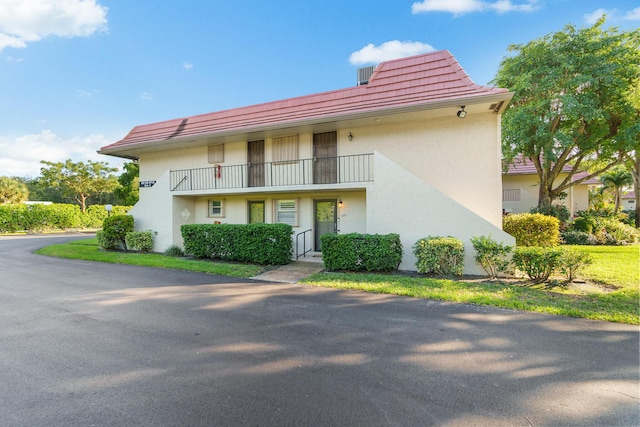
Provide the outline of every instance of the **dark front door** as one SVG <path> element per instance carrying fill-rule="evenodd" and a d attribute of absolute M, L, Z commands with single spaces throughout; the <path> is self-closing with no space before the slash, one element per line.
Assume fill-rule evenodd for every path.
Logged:
<path fill-rule="evenodd" d="M 337 183 L 337 132 L 327 132 L 325 133 L 318 133 L 313 135 L 313 149 L 314 171 L 314 184 L 321 184 Z"/>
<path fill-rule="evenodd" d="M 263 187 L 265 184 L 265 176 L 264 169 L 265 155 L 264 140 L 260 140 L 256 141 L 248 141 L 248 187 Z"/>
<path fill-rule="evenodd" d="M 321 243 L 320 236 L 327 234 L 333 234 L 337 233 L 337 211 L 336 207 L 337 203 L 335 199 L 333 200 L 314 200 L 315 222 L 315 231 L 314 235 L 315 245 L 315 251 L 320 252 L 321 250 Z"/>

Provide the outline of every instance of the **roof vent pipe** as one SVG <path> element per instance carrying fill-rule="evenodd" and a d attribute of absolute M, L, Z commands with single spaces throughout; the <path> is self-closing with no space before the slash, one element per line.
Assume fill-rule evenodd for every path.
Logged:
<path fill-rule="evenodd" d="M 357 71 L 357 84 L 358 86 L 368 84 L 369 80 L 375 69 L 375 66 L 369 66 L 367 67 L 359 68 Z"/>

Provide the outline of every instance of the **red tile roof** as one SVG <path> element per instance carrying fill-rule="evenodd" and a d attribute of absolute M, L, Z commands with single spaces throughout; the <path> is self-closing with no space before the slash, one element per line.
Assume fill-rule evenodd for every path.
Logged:
<path fill-rule="evenodd" d="M 438 51 L 422 55 L 383 62 L 377 66 L 368 84 L 349 88 L 244 107 L 138 126 L 132 129 L 124 139 L 102 148 L 101 152 L 107 154 L 142 144 L 170 140 L 174 138 L 184 138 L 211 135 L 222 132 L 238 131 L 270 125 L 293 124 L 307 120 L 336 119 L 349 114 L 390 110 L 397 108 L 426 105 L 445 101 L 464 100 L 485 95 L 503 94 L 509 100 L 508 90 L 474 84 L 449 51 Z"/>
<path fill-rule="evenodd" d="M 536 175 L 537 171 L 534 164 L 530 159 L 521 157 L 523 155 L 518 155 L 508 167 L 507 172 L 503 175 Z M 588 175 L 588 172 L 584 172 L 580 171 L 575 173 L 572 177 L 572 183 Z M 600 181 L 596 178 L 592 178 L 580 184 L 593 185 L 600 184 Z M 572 165 L 564 164 L 562 171 L 565 172 L 570 172 L 572 169 Z"/>

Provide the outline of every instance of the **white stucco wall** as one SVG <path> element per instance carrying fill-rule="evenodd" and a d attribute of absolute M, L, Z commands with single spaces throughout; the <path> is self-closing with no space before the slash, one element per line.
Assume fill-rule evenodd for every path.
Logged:
<path fill-rule="evenodd" d="M 378 178 L 367 194 L 367 233 L 377 233 L 381 234 L 394 233 L 400 234 L 404 252 L 400 270 L 415 270 L 416 259 L 412 252 L 412 245 L 421 238 L 429 236 L 451 236 L 463 240 L 465 247 L 465 274 L 485 274 L 481 268 L 475 264 L 473 247 L 470 241 L 471 236 L 489 235 L 498 242 L 514 245 L 515 239 L 490 222 L 479 216 L 388 158 L 376 152 L 375 163 Z"/>

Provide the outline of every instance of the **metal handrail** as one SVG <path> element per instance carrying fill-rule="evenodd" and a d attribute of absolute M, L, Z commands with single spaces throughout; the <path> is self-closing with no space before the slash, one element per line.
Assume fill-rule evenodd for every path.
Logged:
<path fill-rule="evenodd" d="M 311 252 L 311 244 L 308 250 L 306 248 L 306 234 L 311 232 L 312 230 L 313 229 L 309 229 L 296 234 L 296 261 L 300 256 L 305 257 L 307 253 Z M 303 251 L 301 254 L 299 251 L 299 236 L 301 236 L 302 234 L 303 240 Z"/>

